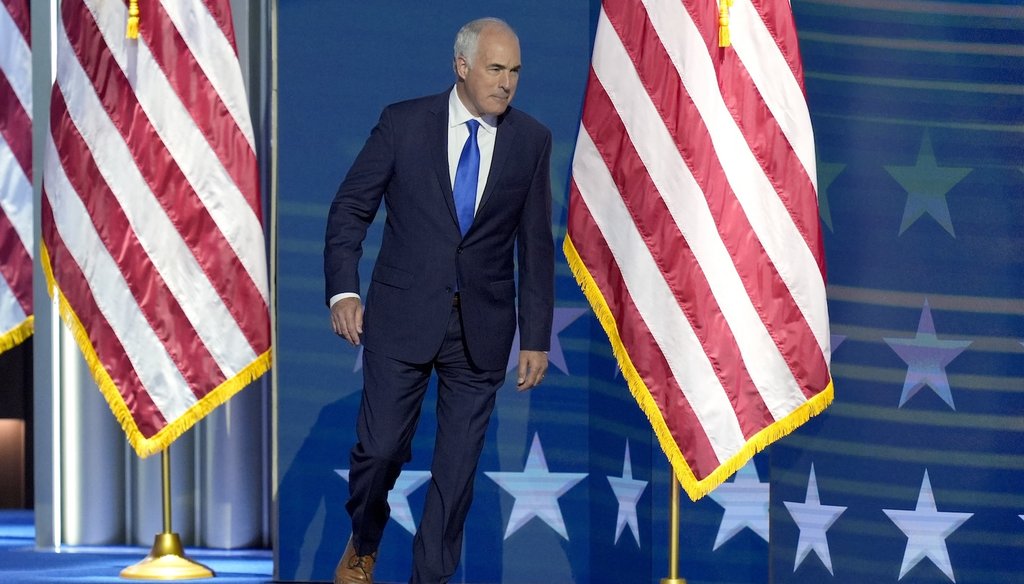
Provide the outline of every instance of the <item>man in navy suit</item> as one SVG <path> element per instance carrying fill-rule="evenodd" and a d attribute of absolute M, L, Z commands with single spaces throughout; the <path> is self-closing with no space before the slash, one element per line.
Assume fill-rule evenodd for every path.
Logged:
<path fill-rule="evenodd" d="M 371 584 L 376 553 L 389 513 L 386 497 L 409 458 L 424 394 L 433 371 L 438 377 L 437 428 L 429 487 L 420 525 L 413 543 L 413 583 L 445 583 L 457 569 L 476 471 L 497 389 L 503 384 L 517 323 L 520 335 L 517 389 L 526 390 L 538 385 L 546 372 L 552 320 L 554 254 L 551 229 L 550 131 L 531 117 L 510 107 L 521 69 L 519 41 L 512 29 L 501 20 L 489 18 L 470 22 L 459 31 L 455 44 L 455 87 L 443 93 L 387 106 L 341 185 L 329 212 L 325 249 L 326 292 L 334 331 L 354 345 L 363 344 L 364 387 L 357 422 L 357 442 L 350 453 L 349 502 L 353 533 L 334 575 L 335 584 Z M 383 199 L 387 209 L 386 225 L 363 310 L 357 268 L 364 236 Z"/>

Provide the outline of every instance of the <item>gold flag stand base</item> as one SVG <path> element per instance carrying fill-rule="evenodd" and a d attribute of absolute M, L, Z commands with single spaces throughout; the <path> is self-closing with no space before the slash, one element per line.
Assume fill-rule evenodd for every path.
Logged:
<path fill-rule="evenodd" d="M 120 573 L 121 578 L 143 580 L 175 580 L 211 578 L 215 575 L 211 569 L 186 557 L 178 534 L 171 530 L 170 461 L 169 447 L 162 450 L 162 472 L 163 532 L 156 535 L 153 546 L 148 556 L 134 565 L 124 568 Z"/>
<path fill-rule="evenodd" d="M 682 578 L 663 578 L 660 580 L 660 584 L 686 584 L 686 580 Z"/>
<path fill-rule="evenodd" d="M 124 568 L 120 573 L 120 577 L 128 579 L 153 580 L 170 580 L 211 578 L 215 575 L 211 569 L 186 557 L 177 533 L 162 533 L 157 535 L 150 553 L 145 559 L 131 566 Z"/>

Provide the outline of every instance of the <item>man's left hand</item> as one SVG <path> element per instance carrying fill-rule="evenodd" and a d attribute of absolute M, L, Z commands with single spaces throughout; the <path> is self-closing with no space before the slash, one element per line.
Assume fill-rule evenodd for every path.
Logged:
<path fill-rule="evenodd" d="M 517 391 L 526 391 L 540 384 L 546 373 L 548 366 L 548 357 L 545 351 L 532 351 L 522 350 L 519 355 L 517 386 Z"/>

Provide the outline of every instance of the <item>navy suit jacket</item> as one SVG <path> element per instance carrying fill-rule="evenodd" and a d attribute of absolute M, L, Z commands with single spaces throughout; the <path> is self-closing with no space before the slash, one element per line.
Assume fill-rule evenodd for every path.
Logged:
<path fill-rule="evenodd" d="M 464 238 L 460 232 L 452 192 L 447 151 L 449 91 L 436 95 L 387 106 L 336 194 L 329 213 L 324 254 L 327 300 L 338 293 L 361 291 L 358 270 L 363 240 L 383 198 L 387 212 L 382 241 L 365 301 L 363 342 L 366 348 L 406 362 L 425 363 L 433 359 L 445 335 L 456 287 L 460 296 L 464 334 L 471 361 L 478 367 L 494 370 L 505 368 L 518 321 L 522 350 L 549 350 L 553 305 L 553 247 L 551 221 L 550 165 L 551 131 L 526 114 L 510 108 L 499 119 L 489 176 L 472 225 Z"/>

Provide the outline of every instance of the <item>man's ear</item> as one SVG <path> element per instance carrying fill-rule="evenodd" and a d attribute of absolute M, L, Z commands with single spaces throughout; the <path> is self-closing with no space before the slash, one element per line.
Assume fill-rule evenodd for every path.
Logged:
<path fill-rule="evenodd" d="M 460 80 L 464 80 L 468 72 L 469 66 L 464 56 L 460 56 L 456 57 L 454 63 L 454 69 L 456 74 Z"/>

